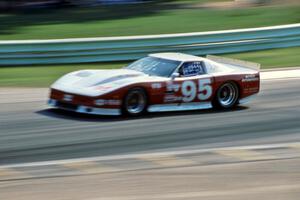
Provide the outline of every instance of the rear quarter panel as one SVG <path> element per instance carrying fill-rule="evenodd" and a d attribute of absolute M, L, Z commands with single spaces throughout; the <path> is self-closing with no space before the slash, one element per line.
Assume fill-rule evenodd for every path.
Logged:
<path fill-rule="evenodd" d="M 239 88 L 239 97 L 240 99 L 243 98 L 250 96 L 259 92 L 260 88 L 260 77 L 259 72 L 255 72 L 255 73 L 234 74 L 226 75 L 227 74 L 219 75 L 215 75 L 214 78 L 214 85 L 213 85 L 215 93 L 217 93 L 216 92 L 220 86 L 226 82 L 233 82 L 237 84 Z"/>

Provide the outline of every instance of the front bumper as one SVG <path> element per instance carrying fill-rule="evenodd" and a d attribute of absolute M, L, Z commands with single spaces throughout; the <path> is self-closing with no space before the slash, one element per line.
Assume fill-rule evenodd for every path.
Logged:
<path fill-rule="evenodd" d="M 48 101 L 48 105 L 52 107 L 55 107 L 61 109 L 75 112 L 80 113 L 90 114 L 97 115 L 107 115 L 116 116 L 121 115 L 121 111 L 120 109 L 110 108 L 97 108 L 88 106 L 78 105 L 67 103 L 59 101 L 53 99 L 49 99 Z"/>

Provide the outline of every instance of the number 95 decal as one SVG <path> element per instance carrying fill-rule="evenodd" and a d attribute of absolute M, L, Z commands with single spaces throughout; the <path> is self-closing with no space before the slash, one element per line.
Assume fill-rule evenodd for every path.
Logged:
<path fill-rule="evenodd" d="M 184 81 L 182 85 L 181 90 L 183 96 L 182 100 L 185 102 L 189 102 L 195 100 L 195 98 L 196 98 L 202 101 L 205 100 L 209 99 L 211 97 L 212 93 L 211 79 L 199 79 L 198 82 L 198 89 L 197 91 L 197 86 L 195 82 L 193 81 Z"/>

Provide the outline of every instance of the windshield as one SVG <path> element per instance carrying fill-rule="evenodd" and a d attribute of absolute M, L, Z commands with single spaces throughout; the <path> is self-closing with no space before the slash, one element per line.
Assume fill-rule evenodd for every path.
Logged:
<path fill-rule="evenodd" d="M 175 61 L 164 59 L 152 57 L 147 57 L 143 58 L 134 62 L 125 68 L 128 69 L 129 69 L 142 72 L 149 75 L 160 76 L 165 77 L 169 77 L 179 65 L 180 63 L 179 61 Z"/>

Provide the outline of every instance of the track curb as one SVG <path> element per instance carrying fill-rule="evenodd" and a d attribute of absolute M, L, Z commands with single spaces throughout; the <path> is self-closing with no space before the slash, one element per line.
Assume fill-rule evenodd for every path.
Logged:
<path fill-rule="evenodd" d="M 285 143 L 281 144 L 260 145 L 250 146 L 245 146 L 218 148 L 206 149 L 199 149 L 176 151 L 170 151 L 155 153 L 143 153 L 112 156 L 107 156 L 84 158 L 62 160 L 35 162 L 0 166 L 0 182 L 7 181 L 30 179 L 47 178 L 97 174 L 115 173 L 146 170 L 150 170 L 181 167 L 203 166 L 240 163 L 287 159 L 298 158 L 300 157 L 300 143 Z"/>

